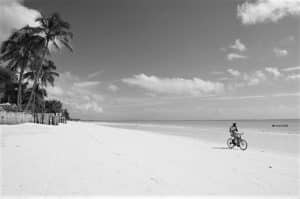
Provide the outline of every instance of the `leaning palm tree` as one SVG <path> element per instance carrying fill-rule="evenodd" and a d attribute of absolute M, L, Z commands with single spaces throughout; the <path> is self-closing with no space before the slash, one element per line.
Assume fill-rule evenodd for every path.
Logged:
<path fill-rule="evenodd" d="M 37 79 L 37 84 L 41 85 L 44 88 L 48 86 L 49 83 L 52 86 L 54 86 L 55 77 L 59 77 L 59 73 L 58 73 L 55 71 L 57 67 L 55 65 L 53 61 L 49 60 L 44 60 L 42 65 L 41 66 L 40 74 L 38 80 Z M 39 68 L 35 69 L 33 68 L 32 70 L 24 74 L 24 79 L 32 81 L 34 81 L 34 80 L 37 75 Z"/>
<path fill-rule="evenodd" d="M 25 26 L 19 30 L 14 32 L 8 39 L 2 43 L 0 51 L 1 54 L 0 58 L 2 62 L 6 63 L 6 67 L 13 71 L 18 72 L 18 87 L 17 100 L 18 110 L 21 111 L 22 107 L 22 91 L 23 77 L 24 73 L 29 67 L 29 66 L 33 61 L 41 49 L 41 46 L 43 42 L 43 38 L 35 33 L 37 33 L 36 29 L 34 29 L 28 26 Z"/>
<path fill-rule="evenodd" d="M 44 100 L 46 96 L 47 98 L 47 93 L 46 89 L 42 87 L 38 84 L 37 85 L 35 88 L 34 95 L 32 99 L 33 103 L 29 104 L 31 105 L 32 112 L 34 113 L 34 112 L 43 110 L 45 105 L 44 104 Z M 24 100 L 27 101 L 28 101 L 31 95 L 33 88 L 32 86 L 31 88 L 27 89 L 24 95 Z"/>
<path fill-rule="evenodd" d="M 43 65 L 42 63 L 39 79 L 37 80 L 37 84 L 41 89 L 45 89 L 49 84 L 52 86 L 54 86 L 55 77 L 59 77 L 59 73 L 56 72 L 56 67 L 53 61 L 49 60 L 44 60 Z M 32 70 L 24 74 L 24 79 L 28 80 L 29 81 L 34 81 L 34 80 L 37 75 L 39 68 L 34 69 L 34 67 Z M 35 94 L 34 92 L 37 90 L 34 90 L 33 93 L 33 101 L 35 100 Z M 35 105 L 35 103 L 33 103 L 33 108 Z M 31 90 L 32 92 L 32 89 Z"/>
<path fill-rule="evenodd" d="M 35 29 L 39 31 L 39 33 L 38 34 L 43 36 L 44 40 L 44 44 L 42 54 L 40 58 L 40 64 L 38 65 L 38 69 L 33 82 L 33 88 L 37 87 L 38 81 L 40 77 L 42 69 L 42 64 L 46 58 L 50 51 L 49 49 L 52 45 L 53 46 L 58 49 L 62 46 L 63 46 L 67 47 L 71 52 L 72 50 L 72 46 L 71 48 L 70 42 L 73 36 L 73 35 L 70 31 L 70 24 L 65 21 L 61 19 L 60 15 L 56 13 L 54 13 L 54 14 L 48 17 L 41 17 L 36 20 L 40 22 L 40 26 Z M 35 90 L 36 89 L 32 89 L 32 93 L 31 94 L 28 102 L 25 109 L 27 111 L 32 100 Z"/>

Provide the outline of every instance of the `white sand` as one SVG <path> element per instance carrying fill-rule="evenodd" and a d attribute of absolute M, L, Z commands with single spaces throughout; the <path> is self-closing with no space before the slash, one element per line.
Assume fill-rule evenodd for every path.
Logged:
<path fill-rule="evenodd" d="M 65 196 L 74 195 L 100 195 L 104 194 L 113 195 L 207 195 L 272 196 L 299 196 L 300 185 L 299 154 L 291 155 L 284 153 L 270 153 L 250 148 L 246 151 L 226 149 L 225 138 L 222 145 L 190 138 L 156 134 L 141 131 L 120 129 L 96 125 L 90 123 L 70 122 L 66 125 L 54 126 L 47 126 L 34 124 L 8 125 L 0 126 L 1 138 L 1 195 L 33 195 L 45 196 L 54 195 L 61 195 Z"/>

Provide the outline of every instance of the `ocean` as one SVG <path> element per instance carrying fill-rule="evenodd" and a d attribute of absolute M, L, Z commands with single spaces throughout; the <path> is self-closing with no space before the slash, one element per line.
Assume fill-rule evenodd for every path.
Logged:
<path fill-rule="evenodd" d="M 250 148 L 255 148 L 262 151 L 281 152 L 299 155 L 300 143 L 300 119 L 277 119 L 275 120 L 218 120 L 214 121 L 210 120 L 206 121 L 202 120 L 196 121 L 141 121 L 98 121 L 93 121 L 98 124 L 118 128 L 136 130 L 141 130 L 144 132 L 148 132 L 176 136 L 182 136 L 188 138 L 197 139 L 200 141 L 210 141 L 214 146 L 222 148 L 226 147 L 226 141 L 229 136 L 229 128 L 235 121 L 240 132 L 244 133 L 243 138 L 247 140 Z"/>
<path fill-rule="evenodd" d="M 208 128 L 218 129 L 223 132 L 228 132 L 229 127 L 231 126 L 233 122 L 236 122 L 238 127 L 239 131 L 243 132 L 249 130 L 264 133 L 271 133 L 294 134 L 300 134 L 300 119 L 278 119 L 274 120 L 184 120 L 168 121 L 170 120 L 141 121 L 135 120 L 137 121 L 97 121 L 97 123 L 115 127 L 135 129 L 145 130 L 149 130 L 158 128 L 167 129 L 173 129 L 176 131 L 181 128 L 193 130 L 197 130 L 202 131 Z M 183 136 L 186 132 L 182 132 Z"/>

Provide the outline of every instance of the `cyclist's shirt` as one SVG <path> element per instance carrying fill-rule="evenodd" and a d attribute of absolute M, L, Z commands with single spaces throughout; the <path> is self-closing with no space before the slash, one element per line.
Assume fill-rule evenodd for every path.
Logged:
<path fill-rule="evenodd" d="M 238 132 L 238 130 L 236 126 L 231 126 L 229 130 L 229 131 L 231 134 L 232 135 L 233 135 Z"/>

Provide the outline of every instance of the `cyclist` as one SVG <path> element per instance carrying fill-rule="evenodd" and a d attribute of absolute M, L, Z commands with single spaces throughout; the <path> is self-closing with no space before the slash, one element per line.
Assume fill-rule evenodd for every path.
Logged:
<path fill-rule="evenodd" d="M 231 127 L 229 129 L 230 134 L 234 139 L 234 141 L 237 145 L 238 141 L 237 143 L 238 139 L 238 131 L 236 123 L 233 123 Z"/>

